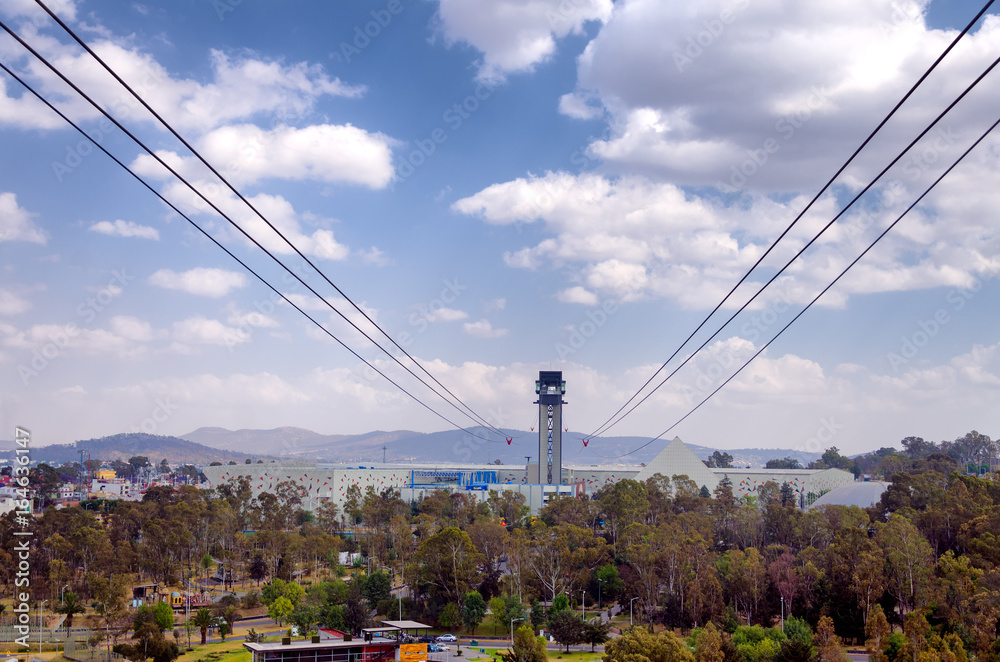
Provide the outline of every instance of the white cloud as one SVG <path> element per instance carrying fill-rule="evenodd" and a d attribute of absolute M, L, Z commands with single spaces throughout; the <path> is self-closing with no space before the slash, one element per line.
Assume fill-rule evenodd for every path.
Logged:
<path fill-rule="evenodd" d="M 109 322 L 109 329 L 116 335 L 135 342 L 148 342 L 166 335 L 162 332 L 154 330 L 150 323 L 131 316 L 118 315 L 112 318 Z"/>
<path fill-rule="evenodd" d="M 589 304 L 598 299 L 668 298 L 694 310 L 713 307 L 739 280 L 805 204 L 804 196 L 780 202 L 759 196 L 727 203 L 713 197 L 699 197 L 673 185 L 633 176 L 614 179 L 594 174 L 547 173 L 544 177 L 522 178 L 494 185 L 453 204 L 455 211 L 476 215 L 491 224 L 542 223 L 550 236 L 503 255 L 509 267 L 536 270 L 552 268 L 564 270 L 573 284 L 560 289 L 559 300 Z M 990 204 L 1000 204 L 998 192 L 975 190 L 975 183 L 1000 164 L 997 153 L 984 151 L 948 179 L 948 186 L 924 203 L 923 212 L 907 218 L 818 303 L 825 306 L 843 306 L 850 294 L 912 290 L 939 286 L 968 287 L 975 279 L 1000 273 L 1000 232 L 988 222 Z M 786 302 L 807 303 L 866 247 L 878 230 L 897 217 L 916 193 L 901 185 L 899 195 L 883 196 L 884 207 L 867 216 L 851 211 L 784 274 L 754 306 L 764 306 L 769 297 L 781 296 Z M 764 262 L 765 269 L 784 264 L 839 210 L 833 197 L 823 197 Z M 756 275 L 741 287 L 728 305 L 739 305 L 764 283 Z"/>
<path fill-rule="evenodd" d="M 719 0 L 691 4 L 625 0 L 615 4 L 613 14 L 578 59 L 577 90 L 560 101 L 561 111 L 576 118 L 593 116 L 584 100 L 597 99 L 609 116 L 610 137 L 592 141 L 588 153 L 612 171 L 642 173 L 683 185 L 721 186 L 750 191 L 792 191 L 817 187 L 848 153 L 842 146 L 858 144 L 867 132 L 923 72 L 930 60 L 954 38 L 955 31 L 930 30 L 924 22 L 925 0 L 846 0 L 840 3 L 803 5 L 787 0 L 766 3 Z M 965 38 L 886 129 L 886 138 L 872 147 L 844 177 L 854 185 L 882 167 L 888 150 L 901 146 L 903 137 L 913 135 L 991 61 L 1000 37 L 1000 18 L 988 14 L 980 29 Z M 953 126 L 984 126 L 991 120 L 994 107 L 985 96 L 973 97 L 949 123 Z"/>
<path fill-rule="evenodd" d="M 598 297 L 592 292 L 583 287 L 578 286 L 574 286 L 561 291 L 557 294 L 557 298 L 564 303 L 571 303 L 580 304 L 588 306 L 594 306 L 598 305 L 599 301 Z"/>
<path fill-rule="evenodd" d="M 252 339 L 251 335 L 240 329 L 229 327 L 218 321 L 198 316 L 173 323 L 172 338 L 175 342 L 175 349 L 178 349 L 177 344 L 182 348 L 188 345 L 216 345 L 230 347 L 248 342 Z"/>
<path fill-rule="evenodd" d="M 14 18 L 25 17 L 30 17 L 37 23 L 52 21 L 33 0 L 6 0 L 0 7 L 0 15 Z M 45 4 L 65 21 L 74 21 L 76 17 L 77 2 L 73 0 L 47 0 Z"/>
<path fill-rule="evenodd" d="M 18 205 L 16 195 L 10 192 L 0 192 L 0 242 L 7 241 L 25 241 L 34 243 L 45 244 L 47 240 L 46 233 L 32 222 L 32 214 Z"/>
<path fill-rule="evenodd" d="M 587 100 L 582 98 L 579 94 L 569 93 L 561 96 L 559 102 L 559 112 L 570 117 L 577 119 L 587 120 L 599 117 L 603 114 L 602 108 L 590 105 Z"/>
<path fill-rule="evenodd" d="M 148 280 L 149 284 L 167 289 L 179 290 L 192 294 L 214 298 L 227 296 L 232 290 L 246 286 L 246 277 L 241 273 L 212 268 L 202 268 L 198 267 L 184 272 L 175 272 L 170 269 L 161 269 L 152 274 Z"/>
<path fill-rule="evenodd" d="M 506 298 L 500 297 L 487 302 L 484 306 L 484 309 L 489 312 L 490 311 L 495 311 L 504 310 L 507 302 Z"/>
<path fill-rule="evenodd" d="M 106 221 L 101 221 L 90 226 L 89 230 L 104 234 L 111 236 L 132 237 L 156 240 L 159 240 L 159 233 L 156 228 L 145 226 L 130 221 L 116 220 L 112 222 Z"/>
<path fill-rule="evenodd" d="M 21 296 L 17 293 L 4 288 L 0 288 L 0 315 L 16 315 L 24 312 L 31 308 L 31 302 Z"/>
<path fill-rule="evenodd" d="M 6 74 L 0 80 L 0 126 L 7 125 L 23 129 L 57 129 L 66 127 L 66 122 L 30 93 L 26 91 L 18 90 L 19 96 L 12 96 L 8 93 L 7 88 L 9 78 Z M 17 83 L 12 83 L 12 91 L 17 89 Z"/>
<path fill-rule="evenodd" d="M 386 187 L 393 178 L 391 139 L 380 133 L 372 133 L 350 125 L 312 125 L 300 129 L 282 125 L 267 131 L 250 123 L 217 128 L 199 139 L 198 148 L 207 161 L 219 167 L 224 176 L 235 184 L 247 184 L 270 178 L 296 180 L 306 180 L 355 184 L 377 189 Z M 176 152 L 162 151 L 157 154 L 185 177 L 204 176 L 207 171 L 196 157 L 180 157 Z M 132 165 L 139 173 L 162 179 L 173 177 L 149 155 L 139 155 Z"/>
<path fill-rule="evenodd" d="M 288 200 L 281 195 L 261 194 L 246 197 L 256 209 L 295 246 L 306 255 L 331 260 L 342 260 L 349 256 L 350 248 L 337 241 L 333 231 L 325 228 L 317 229 L 308 235 L 302 228 L 302 221 L 311 215 L 297 213 Z M 240 200 L 233 195 L 216 188 L 218 195 L 211 201 L 245 231 L 270 251 L 282 255 L 294 254 L 294 250 Z M 187 213 L 219 218 L 205 203 L 182 184 L 171 182 L 166 187 L 166 197 L 180 202 L 179 207 Z M 233 238 L 250 245 L 250 241 L 221 218 L 219 235 L 226 239 Z M 217 185 L 204 181 L 193 183 L 202 191 Z"/>
<path fill-rule="evenodd" d="M 421 317 L 431 322 L 449 322 L 462 320 L 468 318 L 468 314 L 464 311 L 443 307 L 422 311 Z"/>
<path fill-rule="evenodd" d="M 240 311 L 233 309 L 227 318 L 227 323 L 235 327 L 252 329 L 256 327 L 265 328 L 277 328 L 281 325 L 273 318 L 256 311 Z"/>
<path fill-rule="evenodd" d="M 277 62 L 249 57 L 234 58 L 218 50 L 209 51 L 212 82 L 202 83 L 194 80 L 175 78 L 152 56 L 111 41 L 104 40 L 91 43 L 92 48 L 155 109 L 179 130 L 206 132 L 216 127 L 263 113 L 280 113 L 282 117 L 302 117 L 310 111 L 318 98 L 325 95 L 359 97 L 365 88 L 347 85 L 326 75 L 321 66 L 302 62 L 286 66 Z M 124 103 L 131 107 L 133 118 L 153 122 L 154 118 L 122 92 L 120 87 L 88 54 L 61 48 L 59 54 L 53 53 L 55 65 L 105 105 L 116 107 Z"/>
<path fill-rule="evenodd" d="M 463 327 L 465 333 L 472 336 L 482 338 L 498 338 L 507 335 L 509 331 L 508 329 L 494 329 L 489 320 L 482 319 L 478 321 L 464 324 Z"/>
<path fill-rule="evenodd" d="M 500 82 L 508 73 L 529 71 L 552 56 L 556 48 L 555 40 L 571 33 L 581 35 L 584 24 L 590 21 L 607 21 L 612 12 L 612 1 L 606 0 L 439 0 L 438 18 L 445 41 L 450 45 L 461 42 L 469 44 L 484 54 L 479 66 L 479 79 Z"/>

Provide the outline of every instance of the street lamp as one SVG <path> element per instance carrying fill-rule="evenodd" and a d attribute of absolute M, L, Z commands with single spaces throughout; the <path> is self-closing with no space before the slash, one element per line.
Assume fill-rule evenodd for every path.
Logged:
<path fill-rule="evenodd" d="M 38 616 L 39 630 L 39 654 L 41 654 L 42 648 L 42 609 L 44 605 L 48 600 L 42 600 L 39 606 Z"/>
<path fill-rule="evenodd" d="M 633 622 L 633 617 L 632 604 L 635 600 L 640 599 L 637 597 L 633 597 L 635 598 L 630 599 L 630 626 L 632 626 Z"/>
<path fill-rule="evenodd" d="M 782 595 L 780 599 L 781 605 L 781 620 L 782 632 L 784 628 L 784 599 Z"/>
<path fill-rule="evenodd" d="M 586 619 L 586 614 L 585 595 L 586 591 L 584 589 L 582 592 L 582 600 L 583 618 L 584 622 Z"/>
<path fill-rule="evenodd" d="M 522 621 L 526 619 L 522 618 L 524 617 L 520 618 L 512 619 L 510 622 L 511 642 L 511 646 L 513 646 L 514 642 L 513 633 L 513 623 L 518 621 Z"/>
<path fill-rule="evenodd" d="M 61 595 L 60 602 L 63 602 L 64 604 L 64 597 L 65 589 L 69 587 L 69 585 L 65 585 L 67 586 L 62 587 L 61 591 Z"/>
<path fill-rule="evenodd" d="M 607 580 L 603 580 L 599 578 L 597 580 L 599 584 L 599 612 L 601 609 L 601 599 L 602 587 L 603 583 Z"/>

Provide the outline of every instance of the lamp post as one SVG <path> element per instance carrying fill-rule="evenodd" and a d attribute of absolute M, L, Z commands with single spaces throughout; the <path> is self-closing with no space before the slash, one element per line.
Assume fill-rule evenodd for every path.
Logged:
<path fill-rule="evenodd" d="M 69 585 L 65 585 L 61 590 L 61 594 L 60 601 L 64 603 L 64 597 L 65 589 L 69 587 Z"/>
<path fill-rule="evenodd" d="M 784 599 L 782 595 L 780 600 L 781 604 L 781 620 L 782 632 L 784 628 Z"/>
<path fill-rule="evenodd" d="M 39 632 L 39 654 L 41 654 L 42 648 L 42 609 L 44 605 L 48 600 L 42 600 L 39 606 L 38 616 Z"/>
<path fill-rule="evenodd" d="M 635 598 L 630 599 L 630 626 L 632 626 L 633 622 L 633 611 L 632 604 L 635 600 L 640 599 L 637 597 L 633 597 Z"/>
<path fill-rule="evenodd" d="M 599 584 L 599 612 L 601 609 L 601 604 L 602 586 L 604 582 L 606 581 L 599 578 L 597 580 Z"/>
<path fill-rule="evenodd" d="M 583 619 L 585 622 L 586 618 L 586 614 L 585 595 L 586 591 L 584 589 L 582 592 L 582 601 Z"/>
<path fill-rule="evenodd" d="M 513 632 L 513 623 L 516 622 L 525 620 L 523 617 L 522 618 L 518 618 L 510 620 L 511 645 L 512 647 L 514 643 Z"/>

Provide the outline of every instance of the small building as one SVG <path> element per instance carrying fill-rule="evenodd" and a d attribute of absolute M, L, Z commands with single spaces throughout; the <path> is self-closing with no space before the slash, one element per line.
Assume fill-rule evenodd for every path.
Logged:
<path fill-rule="evenodd" d="M 387 662 L 395 659 L 397 646 L 396 641 L 389 639 L 374 639 L 370 641 L 358 640 L 329 639 L 321 641 L 290 641 L 286 638 L 280 643 L 264 643 L 244 642 L 244 647 L 251 652 L 252 662 Z"/>
<path fill-rule="evenodd" d="M 94 478 L 100 481 L 108 481 L 116 479 L 116 474 L 114 470 L 108 469 L 102 469 L 94 472 Z"/>

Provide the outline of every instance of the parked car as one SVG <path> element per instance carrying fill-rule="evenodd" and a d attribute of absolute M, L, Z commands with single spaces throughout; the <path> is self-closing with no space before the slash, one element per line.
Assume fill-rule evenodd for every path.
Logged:
<path fill-rule="evenodd" d="M 435 643 L 428 644 L 428 652 L 443 652 L 447 649 L 440 645 Z"/>
<path fill-rule="evenodd" d="M 457 642 L 457 637 L 452 634 L 445 634 L 437 637 L 436 640 L 438 642 Z"/>

